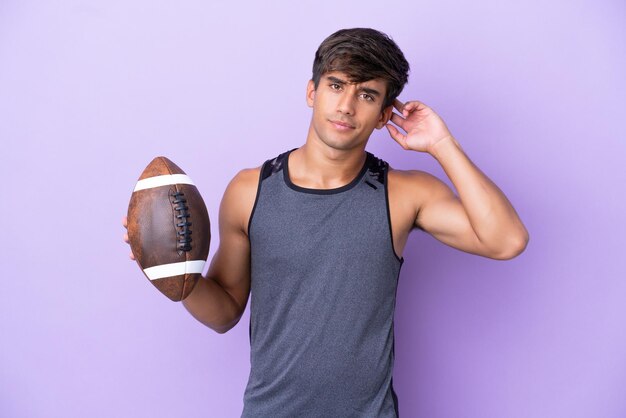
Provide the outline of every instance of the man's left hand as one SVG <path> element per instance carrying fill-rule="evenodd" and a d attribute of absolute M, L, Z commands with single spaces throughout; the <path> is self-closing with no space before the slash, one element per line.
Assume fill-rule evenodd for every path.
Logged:
<path fill-rule="evenodd" d="M 392 138 L 404 149 L 430 153 L 436 143 L 446 138 L 452 136 L 445 123 L 432 109 L 423 103 L 418 101 L 410 101 L 404 104 L 396 99 L 393 106 L 402 114 L 393 113 L 390 121 L 404 130 L 406 134 L 402 134 L 397 128 L 389 123 L 386 126 Z"/>

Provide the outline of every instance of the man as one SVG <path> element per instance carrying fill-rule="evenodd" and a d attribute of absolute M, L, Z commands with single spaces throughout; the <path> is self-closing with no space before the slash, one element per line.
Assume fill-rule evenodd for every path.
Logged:
<path fill-rule="evenodd" d="M 437 113 L 420 101 L 400 102 L 397 98 L 406 83 L 409 66 L 397 45 L 386 35 L 371 29 L 351 29 L 335 32 L 321 44 L 315 56 L 312 79 L 307 84 L 306 99 L 313 112 L 305 144 L 268 160 L 260 167 L 240 171 L 227 186 L 219 211 L 220 246 L 213 257 L 205 280 L 200 280 L 183 304 L 196 319 L 221 334 L 237 325 L 251 296 L 250 319 L 251 370 L 244 397 L 243 417 L 398 417 L 398 402 L 392 383 L 394 352 L 393 319 L 398 278 L 408 235 L 415 228 L 422 229 L 444 243 L 459 250 L 499 260 L 511 259 L 523 251 L 528 241 L 528 233 L 505 195 L 471 162 Z M 429 153 L 438 160 L 458 191 L 460 200 L 444 182 L 420 170 L 397 170 L 364 149 L 372 132 L 383 127 L 404 150 Z"/>

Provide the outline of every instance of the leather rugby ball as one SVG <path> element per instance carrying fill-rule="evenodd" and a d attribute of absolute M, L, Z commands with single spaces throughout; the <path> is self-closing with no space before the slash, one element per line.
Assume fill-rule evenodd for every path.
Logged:
<path fill-rule="evenodd" d="M 160 156 L 153 159 L 140 176 L 136 184 L 130 199 L 127 216 L 127 230 L 131 249 L 139 266 L 145 275 L 155 287 L 173 301 L 181 301 L 189 295 L 200 278 L 208 256 L 210 243 L 210 221 L 205 204 L 196 186 L 183 170 L 166 157 Z"/>

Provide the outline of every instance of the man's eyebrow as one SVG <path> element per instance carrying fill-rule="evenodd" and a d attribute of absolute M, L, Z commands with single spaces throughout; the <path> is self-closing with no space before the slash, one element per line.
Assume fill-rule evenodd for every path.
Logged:
<path fill-rule="evenodd" d="M 363 87 L 359 89 L 364 92 L 373 96 L 377 97 L 381 96 L 381 93 L 378 91 L 374 89 L 365 87 Z"/>
<path fill-rule="evenodd" d="M 347 84 L 347 82 L 336 77 L 332 76 L 327 76 L 328 80 L 335 83 L 340 84 Z"/>
<path fill-rule="evenodd" d="M 361 87 L 359 90 L 366 93 L 376 97 L 380 97 L 381 93 L 377 90 L 371 88 L 365 87 Z M 332 82 L 335 83 L 343 85 L 348 84 L 348 82 L 344 80 L 338 78 L 334 76 L 327 76 L 327 79 Z"/>

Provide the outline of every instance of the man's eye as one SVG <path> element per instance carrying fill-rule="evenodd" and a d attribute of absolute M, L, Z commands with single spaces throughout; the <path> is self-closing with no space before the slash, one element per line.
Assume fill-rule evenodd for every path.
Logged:
<path fill-rule="evenodd" d="M 339 84 L 335 83 L 331 83 L 330 86 L 331 89 L 336 90 L 338 90 L 342 87 Z"/>
<path fill-rule="evenodd" d="M 373 101 L 374 99 L 371 95 L 364 93 L 361 95 L 365 100 L 369 101 Z"/>

